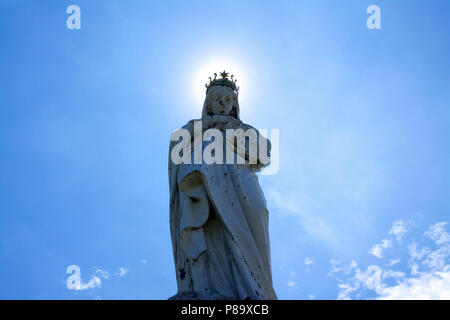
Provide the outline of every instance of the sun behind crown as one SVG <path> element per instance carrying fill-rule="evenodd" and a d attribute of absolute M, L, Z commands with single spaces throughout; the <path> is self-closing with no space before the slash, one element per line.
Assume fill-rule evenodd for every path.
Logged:
<path fill-rule="evenodd" d="M 235 91 L 236 95 L 238 95 L 239 91 L 239 87 L 236 85 L 237 79 L 234 79 L 234 75 L 231 75 L 229 80 L 228 77 L 228 72 L 225 72 L 225 69 L 224 71 L 220 73 L 221 78 L 217 80 L 217 73 L 214 73 L 214 78 L 209 77 L 209 84 L 205 84 L 206 90 L 207 93 L 210 87 L 221 85 L 223 86 L 227 86 L 231 88 Z"/>

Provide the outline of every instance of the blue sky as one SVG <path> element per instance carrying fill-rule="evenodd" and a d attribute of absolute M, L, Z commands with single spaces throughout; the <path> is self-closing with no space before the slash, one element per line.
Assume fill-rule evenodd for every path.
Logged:
<path fill-rule="evenodd" d="M 188 1 L 0 1 L 0 299 L 166 299 L 177 292 L 169 229 L 169 202 L 167 164 L 170 133 L 201 114 L 204 85 L 209 75 L 227 68 L 241 80 L 240 104 L 242 120 L 257 128 L 280 129 L 280 169 L 277 175 L 259 177 L 270 208 L 270 230 L 274 287 L 280 299 L 450 298 L 450 274 L 449 196 L 450 48 L 450 2 L 446 1 Z M 79 265 L 84 286 L 82 290 L 66 289 L 67 266 Z M 81 30 L 68 30 L 66 8 L 73 3 L 81 8 Z M 368 30 L 366 8 L 373 3 L 381 8 L 381 30 Z"/>

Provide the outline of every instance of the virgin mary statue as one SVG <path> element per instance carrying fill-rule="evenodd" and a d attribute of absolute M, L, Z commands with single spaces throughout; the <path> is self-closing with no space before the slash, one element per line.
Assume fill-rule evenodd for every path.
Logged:
<path fill-rule="evenodd" d="M 169 299 L 249 299 L 254 300 L 277 299 L 272 283 L 269 236 L 268 229 L 268 210 L 264 196 L 255 173 L 270 163 L 267 156 L 270 151 L 270 143 L 254 128 L 240 121 L 237 82 L 224 71 L 219 79 L 210 79 L 207 89 L 201 119 L 189 121 L 182 129 L 189 138 L 180 151 L 179 142 L 174 140 L 172 135 L 169 151 L 170 219 L 170 228 L 178 289 L 178 293 Z M 207 132 L 213 129 L 216 144 L 226 152 L 234 152 L 232 158 L 243 160 L 230 162 L 227 153 L 227 161 L 216 161 L 212 163 L 204 159 L 198 160 L 197 141 L 200 141 L 201 150 L 205 148 Z M 231 149 L 228 138 L 222 145 L 219 134 L 238 129 L 247 132 L 255 132 L 258 137 L 256 145 L 259 151 L 264 150 L 265 158 L 260 151 L 256 156 L 251 151 L 255 143 L 249 141 L 239 148 L 233 136 Z M 182 156 L 186 161 L 174 161 L 175 156 Z M 220 150 L 216 150 L 212 153 L 221 154 Z"/>

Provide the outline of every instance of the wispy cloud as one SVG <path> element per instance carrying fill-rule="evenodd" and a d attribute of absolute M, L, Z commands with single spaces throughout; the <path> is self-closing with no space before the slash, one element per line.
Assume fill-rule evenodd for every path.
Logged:
<path fill-rule="evenodd" d="M 429 299 L 438 300 L 446 300 L 450 299 L 450 266 L 448 265 L 440 271 L 426 272 L 419 273 L 417 277 L 406 278 L 401 281 L 395 286 L 383 288 L 380 293 L 379 299 L 389 299 L 398 300 L 405 299 L 410 300 L 414 299 L 419 300 L 425 300 Z"/>
<path fill-rule="evenodd" d="M 314 263 L 314 259 L 309 257 L 306 257 L 304 263 L 305 261 L 305 265 L 308 266 Z"/>
<path fill-rule="evenodd" d="M 325 221 L 320 217 L 307 210 L 302 208 L 301 203 L 301 199 L 295 195 L 283 194 L 273 189 L 269 189 L 266 194 L 271 203 L 279 210 L 281 214 L 288 216 L 293 216 L 298 219 L 299 223 L 308 234 L 320 240 L 329 245 L 336 245 L 338 239 L 333 228 Z"/>
<path fill-rule="evenodd" d="M 305 257 L 305 258 L 304 262 L 306 267 L 306 271 L 309 272 L 311 267 L 315 262 L 314 258 L 309 257 Z"/>
<path fill-rule="evenodd" d="M 380 244 L 375 244 L 368 252 L 379 259 L 383 258 L 383 252 L 385 249 L 392 248 L 393 244 L 394 238 L 399 242 L 404 238 L 408 231 L 405 221 L 402 219 L 397 219 L 393 224 L 389 232 L 390 237 L 382 240 Z"/>
<path fill-rule="evenodd" d="M 67 289 L 79 291 L 84 290 L 96 288 L 101 286 L 101 280 L 98 276 L 92 275 L 90 279 L 87 283 L 82 281 L 81 272 L 81 268 L 77 265 L 71 265 L 67 267 L 66 272 L 69 276 L 66 280 L 66 285 Z"/>
<path fill-rule="evenodd" d="M 395 236 L 395 238 L 398 240 L 396 241 L 401 241 L 403 237 L 404 237 L 408 230 L 406 227 L 406 225 L 403 219 L 399 219 L 394 222 L 392 227 L 390 231 L 389 230 L 389 234 Z"/>
<path fill-rule="evenodd" d="M 399 263 L 401 260 L 402 259 L 399 258 L 395 259 L 390 259 L 389 264 L 389 266 L 393 266 Z"/>
<path fill-rule="evenodd" d="M 373 246 L 369 252 L 370 253 L 376 257 L 378 258 L 382 258 L 383 256 L 383 250 L 388 248 L 392 247 L 392 241 L 391 241 L 387 239 L 383 239 L 380 244 L 376 244 Z"/>
<path fill-rule="evenodd" d="M 330 261 L 331 270 L 330 268 L 329 276 L 334 276 L 335 274 L 342 273 L 346 275 L 350 274 L 357 266 L 357 265 L 356 261 L 352 260 L 349 264 L 344 264 L 336 258 L 332 258 Z"/>
<path fill-rule="evenodd" d="M 122 277 L 128 273 L 131 270 L 123 267 L 120 267 L 119 270 L 119 272 L 116 272 L 114 275 L 121 277 Z"/>
<path fill-rule="evenodd" d="M 439 245 L 443 245 L 449 243 L 450 241 L 450 234 L 446 232 L 444 228 L 447 224 L 447 222 L 439 222 L 441 223 L 437 223 L 429 228 L 425 234 L 425 236 L 427 236 L 434 241 Z"/>
<path fill-rule="evenodd" d="M 101 287 L 101 280 L 100 278 L 96 276 L 92 276 L 88 282 L 87 283 L 83 283 L 81 280 L 73 289 L 74 289 L 78 291 L 83 290 L 97 288 L 97 287 Z"/>
<path fill-rule="evenodd" d="M 110 273 L 107 271 L 100 268 L 96 268 L 95 270 L 95 274 L 96 272 L 101 278 L 105 279 L 109 279 L 110 277 Z"/>
<path fill-rule="evenodd" d="M 290 280 L 289 280 L 287 285 L 289 286 L 287 287 L 294 288 L 296 287 L 296 283 L 294 281 Z"/>
<path fill-rule="evenodd" d="M 379 299 L 450 299 L 450 266 L 449 262 L 450 252 L 450 234 L 444 230 L 447 223 L 441 222 L 430 226 L 423 236 L 434 241 L 434 248 L 425 246 L 421 247 L 414 239 L 407 247 L 409 274 L 391 268 L 399 263 L 400 259 L 390 259 L 386 264 L 378 265 L 371 265 L 364 269 L 359 267 L 355 260 L 348 264 L 344 264 L 334 258 L 330 262 L 331 271 L 329 275 L 337 277 L 339 290 L 338 299 L 357 299 L 372 292 L 372 298 Z M 400 232 L 388 232 L 396 236 L 404 234 L 404 230 Z M 380 248 L 390 247 L 386 242 L 381 242 Z M 377 255 L 371 249 L 370 253 Z M 381 251 L 378 258 L 382 258 Z M 393 223 L 397 228 L 399 224 Z"/>
<path fill-rule="evenodd" d="M 91 274 L 88 282 L 83 282 L 81 275 L 81 268 L 77 265 L 70 265 L 67 269 L 66 273 L 71 274 L 66 280 L 66 287 L 71 290 L 79 291 L 101 287 L 102 279 L 110 279 L 110 272 L 101 268 L 97 266 L 95 266 L 88 269 L 95 274 Z M 123 267 L 120 267 L 118 272 L 114 273 L 114 276 L 122 277 L 127 274 L 131 270 Z"/>
<path fill-rule="evenodd" d="M 383 252 L 385 249 L 392 248 L 393 244 L 394 238 L 399 242 L 403 239 L 408 231 L 405 221 L 402 219 L 397 219 L 393 224 L 389 232 L 390 237 L 382 240 L 381 243 L 375 244 L 368 252 L 379 259 L 383 258 Z"/>
<path fill-rule="evenodd" d="M 290 271 L 289 274 L 290 274 L 290 278 L 287 284 L 287 286 L 291 289 L 295 289 L 296 287 L 296 281 L 293 279 L 296 277 L 296 273 L 294 271 Z"/>

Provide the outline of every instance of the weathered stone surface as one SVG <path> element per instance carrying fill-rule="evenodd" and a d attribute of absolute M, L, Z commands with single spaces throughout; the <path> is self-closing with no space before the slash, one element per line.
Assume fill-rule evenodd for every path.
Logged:
<path fill-rule="evenodd" d="M 239 164 L 175 164 L 170 157 L 174 142 L 172 142 L 169 150 L 170 219 L 170 227 L 178 289 L 178 293 L 169 299 L 176 300 L 237 299 L 277 299 L 272 283 L 268 226 L 268 209 L 255 172 L 265 167 L 260 161 L 253 165 Z M 203 131 L 213 127 L 222 131 L 228 128 L 241 128 L 245 130 L 252 127 L 240 121 L 239 114 L 239 106 L 235 86 L 227 84 L 228 78 L 223 78 L 215 85 L 214 80 L 209 86 L 202 113 Z M 183 127 L 195 136 L 192 119 Z"/>

